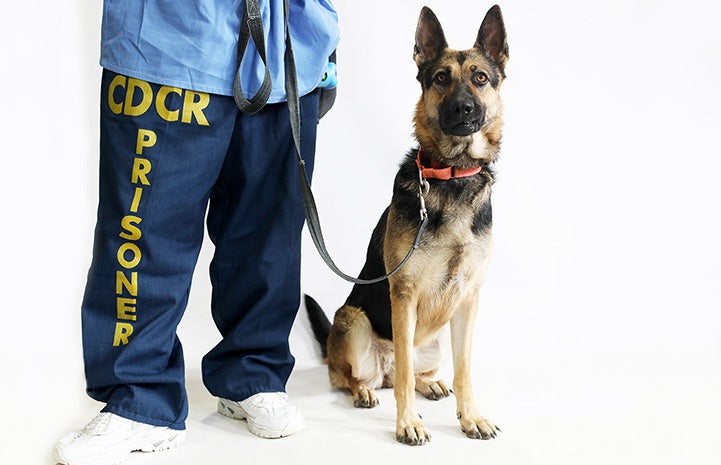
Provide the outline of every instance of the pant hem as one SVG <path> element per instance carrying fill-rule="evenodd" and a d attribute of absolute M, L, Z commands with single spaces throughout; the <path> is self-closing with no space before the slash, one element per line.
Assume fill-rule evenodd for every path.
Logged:
<path fill-rule="evenodd" d="M 254 395 L 259 393 L 286 392 L 286 389 L 284 385 L 268 385 L 266 386 L 261 386 L 251 387 L 244 390 L 240 391 L 232 396 L 222 396 L 216 395 L 216 397 L 223 398 L 237 402 L 242 401 Z"/>
<path fill-rule="evenodd" d="M 107 405 L 100 411 L 112 413 L 124 418 L 153 426 L 166 427 L 177 430 L 186 430 L 185 420 L 173 421 L 161 420 L 149 417 L 129 411 L 123 408 Z"/>

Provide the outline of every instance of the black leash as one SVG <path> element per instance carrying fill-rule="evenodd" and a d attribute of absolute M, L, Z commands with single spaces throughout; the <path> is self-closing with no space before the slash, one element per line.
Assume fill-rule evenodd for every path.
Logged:
<path fill-rule="evenodd" d="M 266 103 L 270 95 L 272 88 L 272 80 L 267 62 L 264 36 L 262 18 L 259 5 L 258 0 L 247 0 L 245 3 L 245 12 L 241 23 L 238 47 L 238 69 L 234 78 L 234 84 L 233 93 L 236 104 L 241 111 L 247 114 L 253 114 L 258 112 Z M 265 68 L 265 72 L 264 79 L 260 88 L 256 94 L 249 100 L 245 98 L 242 88 L 240 76 L 240 66 L 251 35 Z"/>
<path fill-rule="evenodd" d="M 359 279 L 343 273 L 336 265 L 328 252 L 324 241 L 316 205 L 306 170 L 306 166 L 301 154 L 300 134 L 301 122 L 296 69 L 289 28 L 289 0 L 285 0 L 285 34 L 286 38 L 285 63 L 285 87 L 289 110 L 292 135 L 298 159 L 298 178 L 308 229 L 317 250 L 328 267 L 344 280 L 357 284 L 373 284 L 384 280 L 398 271 L 410 258 L 419 245 L 428 220 L 424 197 L 428 191 L 428 185 L 419 168 L 419 190 L 420 214 L 419 227 L 413 244 L 406 256 L 394 269 L 385 275 L 374 279 Z M 240 31 L 239 44 L 239 64 L 234 83 L 234 98 L 240 110 L 248 114 L 256 113 L 264 106 L 271 92 L 272 84 L 266 58 L 263 27 L 258 0 L 246 0 L 246 8 Z M 250 37 L 254 39 L 257 49 L 265 66 L 265 76 L 259 91 L 249 100 L 243 95 L 240 80 L 240 66 Z"/>

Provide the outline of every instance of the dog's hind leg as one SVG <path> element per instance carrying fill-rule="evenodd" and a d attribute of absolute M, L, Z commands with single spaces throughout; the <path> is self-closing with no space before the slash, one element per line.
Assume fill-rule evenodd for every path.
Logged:
<path fill-rule="evenodd" d="M 416 374 L 415 381 L 416 382 L 415 389 L 425 397 L 431 400 L 438 400 L 446 398 L 450 395 L 450 391 L 443 380 L 437 379 L 433 379 L 436 373 L 435 369 L 434 371 Z"/>
<path fill-rule="evenodd" d="M 360 380 L 352 375 L 352 369 L 349 364 L 345 370 L 341 371 L 332 367 L 329 369 L 329 373 L 332 385 L 342 389 L 346 389 L 350 391 L 354 400 L 354 406 L 358 408 L 372 408 L 380 405 L 375 392 Z"/>
<path fill-rule="evenodd" d="M 328 353 L 329 373 L 331 384 L 337 387 L 350 390 L 354 400 L 354 406 L 360 408 L 372 408 L 379 404 L 377 397 L 373 389 L 381 386 L 384 380 L 383 357 L 379 352 L 380 344 L 365 313 L 357 307 L 346 305 L 336 312 L 333 325 L 328 339 Z"/>
<path fill-rule="evenodd" d="M 436 374 L 446 357 L 448 341 L 449 337 L 447 325 L 440 332 L 438 338 L 426 346 L 415 349 L 414 360 L 415 382 L 415 390 L 430 400 L 439 400 L 448 397 L 451 391 L 441 379 L 435 379 Z"/>

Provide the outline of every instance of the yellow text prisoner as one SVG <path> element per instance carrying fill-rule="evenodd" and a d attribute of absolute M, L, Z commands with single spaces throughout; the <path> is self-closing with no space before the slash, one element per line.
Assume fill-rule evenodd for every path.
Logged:
<path fill-rule="evenodd" d="M 117 318 L 113 342 L 113 346 L 127 345 L 134 330 L 133 322 L 137 321 L 136 307 L 138 292 L 138 272 L 134 270 L 142 260 L 142 252 L 137 242 L 142 236 L 140 225 L 143 219 L 137 215 L 143 193 L 144 186 L 150 186 L 148 175 L 152 168 L 151 162 L 146 158 L 141 157 L 144 149 L 155 145 L 158 136 L 151 130 L 139 129 L 137 134 L 136 147 L 130 181 L 136 186 L 128 214 L 121 219 L 121 231 L 118 235 L 126 241 L 121 244 L 117 251 L 117 261 L 120 269 L 116 270 L 116 298 Z"/>

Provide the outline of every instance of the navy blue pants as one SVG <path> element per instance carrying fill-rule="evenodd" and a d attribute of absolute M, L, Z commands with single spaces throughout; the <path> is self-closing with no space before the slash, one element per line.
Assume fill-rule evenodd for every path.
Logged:
<path fill-rule="evenodd" d="M 223 340 L 202 358 L 203 381 L 212 395 L 239 401 L 259 392 L 283 391 L 294 363 L 287 340 L 300 302 L 300 242 L 304 216 L 297 183 L 297 160 L 294 152 L 286 104 L 270 104 L 252 117 L 239 112 L 232 98 L 158 85 L 104 71 L 102 79 L 99 203 L 92 261 L 82 307 L 82 330 L 87 392 L 93 398 L 106 404 L 105 411 L 149 424 L 184 429 L 188 410 L 182 348 L 175 331 L 186 307 L 192 276 L 204 235 L 204 222 L 207 210 L 207 230 L 216 249 L 209 269 L 212 287 L 211 312 Z M 318 102 L 316 91 L 301 98 L 303 155 L 310 175 L 314 157 Z"/>

